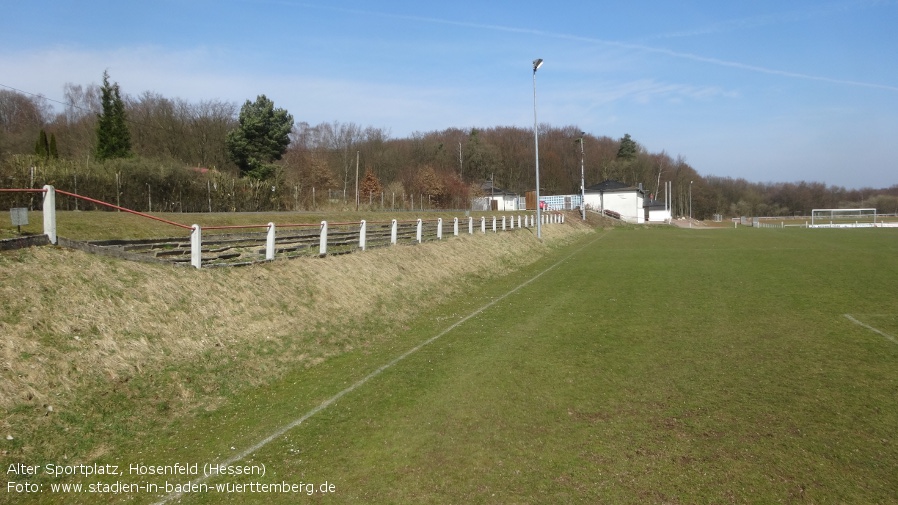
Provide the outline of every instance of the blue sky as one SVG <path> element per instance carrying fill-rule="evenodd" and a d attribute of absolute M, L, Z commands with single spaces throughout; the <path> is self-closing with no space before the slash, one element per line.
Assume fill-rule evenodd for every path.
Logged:
<path fill-rule="evenodd" d="M 846 187 L 887 187 L 898 183 L 898 0 L 771 1 L 725 2 L 704 0 L 607 2 L 373 1 L 156 0 L 145 2 L 116 1 L 0 0 L 0 83 L 61 101 L 64 83 L 98 84 L 105 69 L 128 95 L 151 91 L 188 100 L 219 99 L 240 103 L 264 93 L 300 121 L 312 124 L 337 121 L 387 129 L 393 138 L 452 127 L 533 126 L 532 59 L 546 60 L 537 74 L 538 120 L 556 126 L 576 125 L 593 135 L 621 138 L 626 132 L 650 151 L 684 157 L 700 174 L 743 178 L 756 182 L 816 181 Z"/>

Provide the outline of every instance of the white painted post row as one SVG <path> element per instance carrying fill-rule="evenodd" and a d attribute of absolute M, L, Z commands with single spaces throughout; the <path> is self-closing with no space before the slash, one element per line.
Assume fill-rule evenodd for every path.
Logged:
<path fill-rule="evenodd" d="M 55 204 L 55 193 L 52 186 L 45 186 L 44 207 L 44 229 L 52 243 L 56 243 Z M 200 224 L 193 224 L 191 234 L 191 265 L 197 268 L 202 268 L 202 232 Z M 275 256 L 276 225 L 271 221 L 267 226 L 266 246 L 265 255 L 266 260 L 273 260 Z M 320 222 L 319 257 L 327 256 L 328 221 Z M 363 251 L 367 250 L 367 220 L 360 220 L 358 247 Z M 391 219 L 390 245 L 397 244 L 398 228 L 398 223 L 397 219 Z M 522 218 L 524 227 L 531 227 L 535 223 L 533 216 L 517 216 L 517 227 L 522 228 Z M 416 243 L 423 243 L 423 220 L 419 218 L 416 223 Z M 437 240 L 443 240 L 443 218 L 437 218 Z M 563 222 L 563 215 L 545 215 L 546 222 Z M 453 218 L 453 236 L 459 236 L 459 218 Z M 468 216 L 468 234 L 474 234 L 473 217 Z M 480 224 L 481 232 L 486 234 L 486 217 L 480 217 Z M 507 217 L 502 216 L 502 231 L 508 230 Z M 497 232 L 497 218 L 492 216 L 492 231 Z M 514 230 L 515 220 L 513 216 L 510 221 L 510 228 Z"/>

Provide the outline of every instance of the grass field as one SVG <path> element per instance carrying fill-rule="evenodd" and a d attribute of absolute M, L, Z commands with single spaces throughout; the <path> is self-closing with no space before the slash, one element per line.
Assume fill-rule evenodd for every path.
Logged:
<path fill-rule="evenodd" d="M 591 233 L 564 248 L 548 250 L 542 260 L 425 308 L 401 330 L 386 324 L 364 330 L 390 332 L 375 345 L 358 347 L 312 367 L 297 367 L 271 383 L 243 391 L 214 410 L 136 433 L 95 460 L 118 465 L 228 462 L 265 467 L 265 476 L 231 476 L 195 481 L 198 485 L 266 483 L 314 484 L 316 493 L 197 493 L 177 497 L 183 503 L 461 503 L 898 503 L 898 296 L 898 230 L 717 229 L 625 228 Z M 159 493 L 104 495 L 47 494 L 48 478 L 43 492 L 30 498 L 36 502 L 147 502 L 176 497 Z M 118 480 L 162 483 L 162 478 L 125 476 Z M 259 442 L 315 412 L 301 423 L 263 444 Z M 333 485 L 332 493 L 317 492 L 323 482 Z M 0 492 L 0 501 L 23 497 Z M 67 482 L 116 481 L 69 478 Z M 169 477 L 169 482 L 186 482 L 189 478 Z"/>

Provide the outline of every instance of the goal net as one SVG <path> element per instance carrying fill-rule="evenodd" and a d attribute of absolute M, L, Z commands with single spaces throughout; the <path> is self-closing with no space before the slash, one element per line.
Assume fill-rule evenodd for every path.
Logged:
<path fill-rule="evenodd" d="M 872 227 L 876 226 L 877 220 L 877 212 L 875 208 L 867 208 L 851 209 L 841 208 L 839 209 L 813 209 L 811 215 L 811 220 L 810 227 L 819 228 L 843 228 L 866 227 Z"/>

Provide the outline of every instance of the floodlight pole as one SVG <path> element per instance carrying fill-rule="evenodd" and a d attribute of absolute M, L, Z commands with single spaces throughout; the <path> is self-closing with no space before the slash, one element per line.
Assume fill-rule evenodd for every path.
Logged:
<path fill-rule="evenodd" d="M 536 73 L 543 63 L 543 59 L 537 59 L 533 61 L 533 85 L 534 107 L 534 127 L 535 149 L 535 165 L 536 187 L 536 210 L 537 238 L 541 241 L 541 213 L 539 167 L 538 142 L 538 130 L 536 100 Z"/>
<path fill-rule="evenodd" d="M 690 222 L 691 222 L 693 217 L 692 206 L 692 187 L 693 181 L 690 181 L 689 192 L 689 216 Z M 691 227 L 691 223 L 690 224 Z"/>
<path fill-rule="evenodd" d="M 584 159 L 585 161 L 584 152 L 584 140 L 585 132 L 581 132 L 581 136 L 579 140 L 581 147 L 581 208 L 582 220 L 586 221 L 585 198 L 585 180 Z"/>

